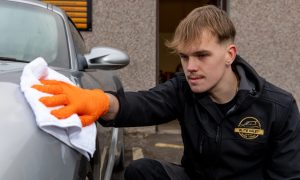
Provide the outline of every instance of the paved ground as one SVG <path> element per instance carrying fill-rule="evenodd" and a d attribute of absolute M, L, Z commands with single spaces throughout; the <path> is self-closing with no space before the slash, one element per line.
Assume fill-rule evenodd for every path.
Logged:
<path fill-rule="evenodd" d="M 179 163 L 182 155 L 183 149 L 181 137 L 177 121 L 173 121 L 173 122 L 163 125 L 158 126 L 157 131 L 150 131 L 150 132 L 146 130 L 145 132 L 139 131 L 126 131 L 125 136 L 125 167 L 134 159 L 145 157 L 155 159 L 165 160 L 170 162 Z M 123 180 L 123 172 L 115 172 L 111 180 Z"/>

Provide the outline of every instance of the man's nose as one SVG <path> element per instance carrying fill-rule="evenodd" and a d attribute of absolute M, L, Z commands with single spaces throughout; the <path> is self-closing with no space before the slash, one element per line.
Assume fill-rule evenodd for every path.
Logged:
<path fill-rule="evenodd" d="M 195 57 L 190 57 L 187 65 L 187 70 L 191 72 L 196 71 L 197 71 L 197 67 L 198 69 L 197 65 L 197 61 Z"/>

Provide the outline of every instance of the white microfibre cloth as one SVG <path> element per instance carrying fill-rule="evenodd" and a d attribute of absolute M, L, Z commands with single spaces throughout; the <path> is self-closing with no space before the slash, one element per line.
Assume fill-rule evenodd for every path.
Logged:
<path fill-rule="evenodd" d="M 43 58 L 39 57 L 34 60 L 25 66 L 22 73 L 20 86 L 24 94 L 26 99 L 30 105 L 34 113 L 36 118 L 36 122 L 39 128 L 57 138 L 69 146 L 80 152 L 82 154 L 88 159 L 93 156 L 95 150 L 96 136 L 97 132 L 95 123 L 85 127 L 82 126 L 79 116 L 76 114 L 74 114 L 69 117 L 65 119 L 58 119 L 49 112 L 54 109 L 62 107 L 53 107 L 49 108 L 39 101 L 39 98 L 46 96 L 53 96 L 39 91 L 30 87 L 35 84 L 41 84 L 39 79 L 43 79 L 56 80 L 63 81 L 75 85 L 68 78 L 61 74 L 48 67 L 47 63 Z"/>

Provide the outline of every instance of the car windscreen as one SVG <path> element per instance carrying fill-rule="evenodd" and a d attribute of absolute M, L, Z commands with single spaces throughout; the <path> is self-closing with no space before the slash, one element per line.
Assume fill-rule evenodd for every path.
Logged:
<path fill-rule="evenodd" d="M 1 2 L 0 7 L 0 57 L 14 58 L 20 60 L 24 60 L 29 62 L 38 57 L 42 57 L 47 61 L 49 65 L 54 66 L 67 68 L 70 67 L 68 48 L 63 22 L 61 17 L 55 13 L 40 7 L 37 7 L 21 3 L 17 3 Z"/>

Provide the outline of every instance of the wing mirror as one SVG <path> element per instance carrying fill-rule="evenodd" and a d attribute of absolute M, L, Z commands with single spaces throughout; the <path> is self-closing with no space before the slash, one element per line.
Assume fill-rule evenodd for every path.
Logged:
<path fill-rule="evenodd" d="M 110 47 L 94 47 L 96 48 L 92 48 L 91 52 L 88 54 L 84 55 L 87 62 L 87 69 L 97 69 L 110 70 L 114 70 L 122 68 L 128 65 L 130 61 L 128 54 L 120 50 Z"/>

